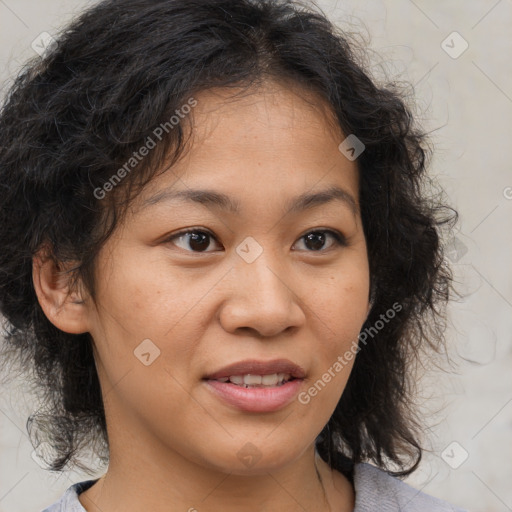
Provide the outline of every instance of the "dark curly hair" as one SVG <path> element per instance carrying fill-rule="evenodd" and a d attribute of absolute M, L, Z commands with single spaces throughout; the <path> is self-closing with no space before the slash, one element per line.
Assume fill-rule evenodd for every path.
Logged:
<path fill-rule="evenodd" d="M 360 177 L 360 204 L 370 267 L 372 308 L 362 330 L 370 328 L 396 303 L 402 305 L 394 320 L 368 339 L 358 354 L 345 389 L 333 415 L 317 439 L 317 449 L 324 460 L 345 474 L 354 462 L 371 461 L 396 476 L 405 476 L 415 470 L 421 458 L 420 428 L 414 398 L 414 368 L 425 348 L 439 352 L 444 346 L 445 305 L 452 293 L 452 275 L 442 255 L 442 229 L 452 227 L 457 215 L 434 190 L 426 172 L 430 148 L 426 132 L 417 126 L 401 89 L 393 83 L 380 86 L 364 68 L 364 50 L 355 39 L 330 23 L 321 10 L 297 2 L 278 0 L 106 0 L 89 9 L 64 30 L 49 53 L 28 63 L 18 76 L 3 104 L 0 117 L 0 307 L 5 318 L 3 350 L 4 363 L 15 362 L 32 375 L 32 388 L 41 394 L 45 407 L 33 413 L 26 424 L 34 446 L 44 441 L 54 449 L 48 468 L 57 472 L 73 465 L 89 470 L 79 459 L 88 447 L 100 462 L 108 462 L 108 442 L 102 396 L 89 333 L 74 335 L 59 330 L 47 319 L 37 299 L 32 280 L 32 258 L 43 246 L 56 262 L 77 262 L 69 272 L 74 284 L 81 280 L 94 300 L 95 292 L 94 270 L 97 253 L 119 223 L 132 199 L 156 174 L 169 154 L 176 160 L 183 151 L 187 139 L 181 123 L 167 133 L 155 149 L 102 200 L 96 194 L 156 129 L 195 93 L 214 87 L 242 87 L 248 91 L 266 78 L 301 85 L 329 105 L 344 135 L 355 134 L 366 147 L 357 160 Z"/>

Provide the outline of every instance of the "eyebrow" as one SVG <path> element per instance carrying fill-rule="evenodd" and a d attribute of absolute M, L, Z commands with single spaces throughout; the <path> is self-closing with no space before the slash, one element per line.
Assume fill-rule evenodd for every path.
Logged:
<path fill-rule="evenodd" d="M 145 200 L 142 205 L 143 209 L 149 206 L 155 205 L 162 202 L 179 201 L 186 201 L 193 202 L 231 212 L 236 214 L 240 212 L 240 202 L 223 193 L 212 190 L 200 189 L 194 189 L 174 190 L 168 189 L 160 192 Z M 359 212 L 359 208 L 353 196 L 345 190 L 336 186 L 332 186 L 317 192 L 307 192 L 290 199 L 284 206 L 284 210 L 285 214 L 295 213 L 323 205 L 333 201 L 338 201 L 348 206 L 352 213 L 356 216 Z"/>

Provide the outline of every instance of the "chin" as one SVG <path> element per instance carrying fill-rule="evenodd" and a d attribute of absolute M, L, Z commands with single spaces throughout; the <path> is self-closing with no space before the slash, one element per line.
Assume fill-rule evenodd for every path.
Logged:
<path fill-rule="evenodd" d="M 258 475 L 280 470 L 294 463 L 304 452 L 307 448 L 307 445 L 301 448 L 299 440 L 297 443 L 291 443 L 289 437 L 286 441 L 278 444 L 273 443 L 257 442 L 245 441 L 236 443 L 232 443 L 231 447 L 224 447 L 220 453 L 208 454 L 203 460 L 203 464 L 205 463 L 213 469 L 227 473 L 238 475 Z"/>

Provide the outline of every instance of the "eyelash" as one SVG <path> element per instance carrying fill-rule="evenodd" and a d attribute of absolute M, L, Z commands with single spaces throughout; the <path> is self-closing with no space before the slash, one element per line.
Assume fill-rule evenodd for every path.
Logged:
<path fill-rule="evenodd" d="M 346 247 L 348 244 L 346 238 L 340 232 L 329 229 L 315 229 L 304 233 L 298 240 L 304 239 L 308 234 L 315 233 L 325 233 L 331 235 L 334 240 L 336 246 L 341 247 Z M 215 240 L 220 246 L 220 244 L 214 235 L 210 231 L 203 228 L 188 228 L 188 229 L 180 231 L 165 239 L 162 243 L 170 243 L 174 240 L 188 234 L 195 233 L 201 233 L 206 234 Z M 327 249 L 321 249 L 317 251 L 305 251 L 311 253 L 324 253 L 332 249 L 332 247 Z M 203 254 L 212 252 L 214 251 L 194 251 L 184 250 L 187 252 L 198 254 Z"/>

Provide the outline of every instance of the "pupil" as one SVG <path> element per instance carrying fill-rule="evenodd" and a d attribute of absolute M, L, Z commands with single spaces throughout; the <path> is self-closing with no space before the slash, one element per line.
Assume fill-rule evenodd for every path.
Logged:
<path fill-rule="evenodd" d="M 190 247 L 195 250 L 202 251 L 207 248 L 209 244 L 208 235 L 205 233 L 193 233 L 189 235 L 190 237 Z"/>
<path fill-rule="evenodd" d="M 308 245 L 308 242 L 312 242 L 313 246 L 311 247 L 315 249 L 315 250 L 320 249 L 322 248 L 325 242 L 325 236 L 324 234 L 320 232 L 315 232 L 317 233 L 311 233 L 306 236 L 306 245 Z"/>

